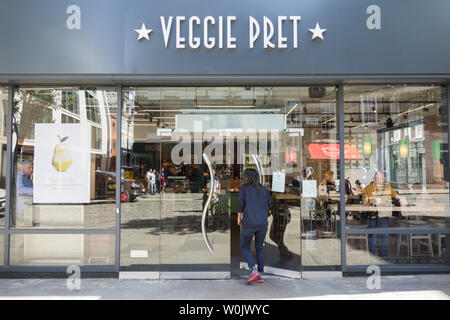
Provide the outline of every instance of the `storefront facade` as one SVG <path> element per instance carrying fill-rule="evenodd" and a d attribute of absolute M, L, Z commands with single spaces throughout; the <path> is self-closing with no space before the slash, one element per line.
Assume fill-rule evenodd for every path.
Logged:
<path fill-rule="evenodd" d="M 45 1 L 34 3 L 15 1 L 5 5 L 0 21 L 0 87 L 2 148 L 0 188 L 4 212 L 0 214 L 0 273 L 4 278 L 16 273 L 64 273 L 75 265 L 86 275 L 102 273 L 125 278 L 196 278 L 227 279 L 246 271 L 239 249 L 239 229 L 236 223 L 237 195 L 246 168 L 257 169 L 262 183 L 271 190 L 272 202 L 265 245 L 266 272 L 294 278 L 364 273 L 373 265 L 385 272 L 450 272 L 449 159 L 448 155 L 450 75 L 448 1 L 436 1 L 432 6 L 422 1 L 286 1 L 282 4 L 265 1 L 230 1 L 211 5 L 207 1 L 154 3 L 146 1 Z"/>

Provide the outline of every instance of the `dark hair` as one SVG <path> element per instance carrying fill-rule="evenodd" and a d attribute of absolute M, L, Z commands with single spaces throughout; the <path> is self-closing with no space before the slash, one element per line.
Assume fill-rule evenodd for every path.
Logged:
<path fill-rule="evenodd" d="M 244 181 L 243 188 L 245 193 L 247 193 L 250 187 L 251 188 L 255 188 L 259 191 L 261 187 L 259 173 L 254 169 L 246 169 L 244 172 Z"/>

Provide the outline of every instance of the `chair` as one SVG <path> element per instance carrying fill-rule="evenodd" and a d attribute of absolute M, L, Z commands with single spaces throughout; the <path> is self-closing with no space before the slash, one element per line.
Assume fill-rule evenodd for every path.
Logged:
<path fill-rule="evenodd" d="M 369 246 L 368 235 L 369 234 L 366 233 L 362 234 L 348 234 L 347 237 L 347 241 L 352 240 L 359 241 L 359 249 L 361 249 L 361 244 L 363 240 L 365 243 L 366 252 L 368 259 L 369 257 Z M 368 228 L 368 224 L 366 223 L 361 223 L 361 221 L 356 221 L 354 217 L 355 216 L 352 216 L 352 220 L 356 222 L 350 222 L 350 220 L 348 221 L 348 225 L 351 225 L 352 228 Z"/>
<path fill-rule="evenodd" d="M 406 245 L 408 253 L 408 258 L 412 258 L 416 256 L 420 255 L 421 247 L 424 246 L 428 249 L 426 253 L 431 255 L 431 257 L 434 257 L 432 237 L 432 233 L 427 233 L 425 234 L 403 234 L 399 235 L 399 239 L 397 243 L 397 255 L 398 257 L 402 246 Z M 413 219 L 411 219 L 406 222 L 406 226 L 414 228 L 415 227 L 425 227 L 430 225 L 426 221 L 420 220 L 418 216 Z M 416 252 L 413 251 L 414 241 L 416 245 Z M 403 238 L 406 236 L 406 239 Z M 440 247 L 439 250 L 440 253 Z"/>
<path fill-rule="evenodd" d="M 368 234 L 348 234 L 347 237 L 347 241 L 350 240 L 361 240 L 365 241 L 365 244 L 367 256 L 369 256 L 369 249 Z M 361 249 L 361 246 L 359 246 L 359 249 Z M 361 245 L 361 242 L 360 243 Z"/>
<path fill-rule="evenodd" d="M 408 257 L 412 257 L 420 255 L 420 250 L 422 246 L 426 246 L 428 251 L 426 252 L 434 258 L 434 254 L 432 246 L 432 233 L 426 234 L 400 234 L 399 239 L 397 243 L 397 256 L 401 255 L 400 254 L 401 247 L 407 245 Z M 416 252 L 413 251 L 414 240 L 416 245 Z M 406 236 L 406 239 L 403 237 Z"/>

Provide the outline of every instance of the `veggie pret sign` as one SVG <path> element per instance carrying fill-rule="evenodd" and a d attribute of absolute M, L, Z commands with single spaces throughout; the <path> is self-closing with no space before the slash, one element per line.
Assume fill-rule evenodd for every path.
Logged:
<path fill-rule="evenodd" d="M 50 124 L 35 124 L 34 184 L 33 203 L 88 203 L 90 199 L 90 139 L 91 135 L 89 126 L 81 124 Z"/>

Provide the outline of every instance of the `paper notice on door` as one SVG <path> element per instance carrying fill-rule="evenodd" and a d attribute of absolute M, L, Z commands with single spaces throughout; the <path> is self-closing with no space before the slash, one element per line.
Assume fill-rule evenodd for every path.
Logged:
<path fill-rule="evenodd" d="M 316 198 L 317 196 L 317 181 L 315 180 L 303 180 L 302 183 L 302 196 L 305 197 L 312 198 Z"/>
<path fill-rule="evenodd" d="M 272 182 L 272 190 L 273 192 L 277 192 L 284 193 L 285 189 L 285 174 L 286 173 L 277 171 L 273 173 Z"/>

